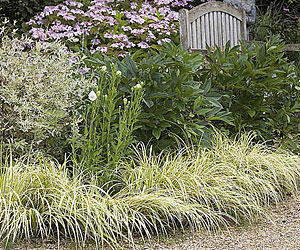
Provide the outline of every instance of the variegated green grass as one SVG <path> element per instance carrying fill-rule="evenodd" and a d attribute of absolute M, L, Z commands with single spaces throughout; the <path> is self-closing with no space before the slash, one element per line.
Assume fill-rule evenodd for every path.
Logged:
<path fill-rule="evenodd" d="M 0 186 L 0 238 L 7 246 L 23 238 L 29 240 L 36 237 L 43 239 L 56 236 L 59 244 L 62 237 L 70 239 L 83 247 L 88 241 L 93 241 L 98 249 L 106 245 L 114 249 L 119 249 L 119 242 L 128 241 L 134 244 L 135 236 L 139 235 L 146 240 L 157 234 L 168 234 L 170 229 L 186 228 L 215 230 L 230 223 L 251 222 L 260 216 L 268 216 L 268 205 L 281 201 L 288 192 L 295 195 L 300 177 L 300 160 L 298 156 L 285 152 L 271 151 L 259 144 L 252 144 L 250 135 L 244 136 L 234 142 L 218 134 L 212 149 L 201 149 L 186 148 L 174 153 L 163 153 L 156 155 L 141 144 L 136 147 L 136 156 L 124 161 L 117 172 L 121 187 L 120 191 L 111 195 L 95 185 L 96 181 L 81 174 L 69 175 L 65 165 L 60 165 L 49 159 L 38 157 L 26 161 L 9 159 L 1 165 Z"/>
<path fill-rule="evenodd" d="M 129 192 L 141 192 L 145 190 L 165 190 L 166 193 L 179 196 L 181 200 L 191 204 L 199 204 L 204 213 L 211 216 L 207 221 L 214 222 L 220 222 L 220 215 L 236 223 L 251 222 L 261 215 L 267 215 L 267 207 L 271 204 L 280 201 L 286 193 L 295 194 L 300 177 L 300 157 L 287 152 L 273 151 L 260 144 L 253 144 L 251 134 L 243 136 L 235 142 L 221 135 L 216 135 L 212 149 L 205 149 L 201 148 L 198 150 L 185 148 L 175 153 L 162 153 L 157 156 L 153 155 L 150 148 L 150 153 L 146 153 L 146 148 L 141 144 L 135 149 L 136 157 L 131 160 L 131 164 L 125 163 L 121 175 L 125 188 Z M 209 228 L 220 225 L 220 223 L 207 223 Z"/>
<path fill-rule="evenodd" d="M 119 192 L 113 197 L 92 183 L 88 183 L 83 175 L 69 176 L 65 165 L 61 166 L 50 160 L 42 158 L 35 162 L 21 161 L 17 162 L 9 161 L 2 165 L 0 179 L 0 239 L 7 246 L 21 239 L 29 240 L 40 236 L 41 240 L 51 237 L 56 237 L 59 245 L 61 237 L 73 239 L 78 245 L 83 246 L 89 241 L 95 242 L 97 248 L 108 246 L 115 249 L 119 247 L 118 241 L 123 240 L 133 242 L 134 234 L 138 233 L 143 237 L 150 237 L 153 233 L 163 231 L 166 225 L 176 221 L 180 222 L 182 218 L 188 218 L 195 223 L 199 218 L 197 207 L 192 204 L 188 204 L 173 195 L 169 196 L 163 191 L 132 193 Z"/>

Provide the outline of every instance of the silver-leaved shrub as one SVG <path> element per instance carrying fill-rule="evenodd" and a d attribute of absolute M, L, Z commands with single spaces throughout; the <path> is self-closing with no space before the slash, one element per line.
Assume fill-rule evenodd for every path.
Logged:
<path fill-rule="evenodd" d="M 47 43 L 43 42 L 34 42 L 32 39 L 24 37 L 20 38 L 12 38 L 4 37 L 1 42 L 0 55 L 0 140 L 5 142 L 9 141 L 22 142 L 32 147 L 42 149 L 46 144 L 48 149 L 54 146 L 58 141 L 58 137 L 62 141 L 66 141 L 68 135 L 71 135 L 71 130 L 74 125 L 73 112 L 76 106 L 81 103 L 85 89 L 88 85 L 87 81 L 78 76 L 79 65 L 69 62 L 73 55 L 67 52 L 66 47 L 58 42 Z"/>

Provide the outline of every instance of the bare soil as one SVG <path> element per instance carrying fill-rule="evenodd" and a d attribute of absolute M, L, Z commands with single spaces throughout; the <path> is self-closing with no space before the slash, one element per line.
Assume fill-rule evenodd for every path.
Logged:
<path fill-rule="evenodd" d="M 292 249 L 290 250 L 300 249 L 300 192 L 299 195 L 286 200 L 273 208 L 270 219 L 262 219 L 259 223 L 254 226 L 242 227 L 235 227 L 212 234 L 205 232 L 191 232 L 177 233 L 167 238 L 153 240 L 153 242 L 144 244 L 138 244 L 133 248 L 124 248 L 127 250 L 131 249 L 138 250 L 195 250 L 208 249 L 212 250 L 223 249 L 237 250 L 270 249 L 279 249 L 283 250 Z M 45 242 L 43 243 L 25 243 L 13 248 L 15 250 L 51 250 L 58 249 L 57 242 Z M 70 249 L 75 249 L 74 243 L 66 242 L 62 242 L 59 249 L 65 250 Z M 94 245 L 84 249 L 95 249 Z"/>

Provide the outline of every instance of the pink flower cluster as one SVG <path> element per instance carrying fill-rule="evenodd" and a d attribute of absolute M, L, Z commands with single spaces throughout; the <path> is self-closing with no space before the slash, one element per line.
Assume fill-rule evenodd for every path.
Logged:
<path fill-rule="evenodd" d="M 154 0 L 154 4 L 155 3 L 158 5 L 171 5 L 173 7 L 179 7 L 186 6 L 195 1 L 193 0 L 176 0 L 178 1 L 170 0 Z"/>
<path fill-rule="evenodd" d="M 98 50 L 104 53 L 118 53 L 123 56 L 129 51 L 140 48 L 148 48 L 154 44 L 160 44 L 164 41 L 167 42 L 171 41 L 172 36 L 178 34 L 178 12 L 172 10 L 170 6 L 185 6 L 195 0 L 187 0 L 181 1 L 175 0 L 158 0 L 135 2 L 131 2 L 127 0 L 91 0 L 88 4 L 84 4 L 79 0 L 67 0 L 62 4 L 55 6 L 46 6 L 43 11 L 27 23 L 32 26 L 30 32 L 33 38 L 48 41 L 59 39 L 65 41 L 67 45 L 84 44 L 89 48 L 92 53 Z"/>

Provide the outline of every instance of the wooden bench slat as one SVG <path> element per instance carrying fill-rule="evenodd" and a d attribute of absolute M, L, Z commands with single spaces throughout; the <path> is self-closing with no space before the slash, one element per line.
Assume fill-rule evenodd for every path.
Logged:
<path fill-rule="evenodd" d="M 237 44 L 240 42 L 238 41 L 242 39 L 241 34 L 241 22 L 237 22 Z"/>
<path fill-rule="evenodd" d="M 209 19 L 208 15 L 203 16 L 205 17 L 205 32 L 206 42 L 209 46 L 210 45 L 210 41 L 209 26 Z"/>
<path fill-rule="evenodd" d="M 201 20 L 200 18 L 196 20 L 196 24 L 197 40 L 197 47 L 200 48 L 201 48 Z"/>
<path fill-rule="evenodd" d="M 214 25 L 213 30 L 214 40 L 214 44 L 218 44 L 218 23 L 217 16 L 217 12 L 212 12 L 213 16 L 213 27 Z"/>
<path fill-rule="evenodd" d="M 221 12 L 217 12 L 218 28 L 218 32 L 219 30 L 218 35 L 219 33 L 218 40 L 218 45 L 221 46 L 222 46 L 222 22 L 221 24 L 222 20 L 222 17 Z"/>
<path fill-rule="evenodd" d="M 229 39 L 230 41 L 230 19 L 228 14 L 226 13 L 225 12 L 226 20 L 226 40 L 225 45 Z"/>
<path fill-rule="evenodd" d="M 201 42 L 202 42 L 200 47 L 201 49 L 205 49 L 206 47 L 206 33 L 204 32 L 205 28 L 205 18 L 203 15 L 201 18 L 201 32 L 202 30 L 201 35 Z"/>
<path fill-rule="evenodd" d="M 207 15 L 209 15 L 209 21 L 210 33 L 209 31 L 210 35 L 210 46 L 213 46 L 215 42 L 214 41 L 214 25 L 213 16 L 213 12 L 211 12 Z"/>
<path fill-rule="evenodd" d="M 191 26 L 192 32 L 192 48 L 197 48 L 196 39 L 196 33 L 197 35 L 196 30 L 196 23 L 195 21 L 191 24 L 192 28 Z"/>

